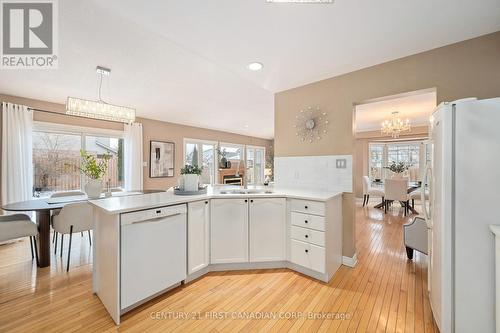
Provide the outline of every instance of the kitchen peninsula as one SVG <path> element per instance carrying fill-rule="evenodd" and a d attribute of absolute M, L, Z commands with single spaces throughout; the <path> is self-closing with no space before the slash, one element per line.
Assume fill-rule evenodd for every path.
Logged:
<path fill-rule="evenodd" d="M 277 268 L 286 267 L 325 282 L 329 281 L 342 263 L 342 192 L 313 192 L 289 190 L 239 189 L 226 190 L 209 188 L 207 194 L 191 196 L 176 196 L 172 191 L 127 197 L 117 197 L 93 201 L 95 226 L 93 288 L 116 324 L 120 324 L 120 316 L 131 309 L 169 290 L 212 271 Z"/>

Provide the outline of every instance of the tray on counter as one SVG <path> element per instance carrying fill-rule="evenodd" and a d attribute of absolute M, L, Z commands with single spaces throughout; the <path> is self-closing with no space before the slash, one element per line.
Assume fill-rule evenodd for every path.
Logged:
<path fill-rule="evenodd" d="M 198 191 L 185 191 L 181 190 L 177 187 L 178 186 L 174 187 L 174 194 L 177 195 L 189 196 L 190 195 L 199 195 L 206 194 L 207 192 L 208 185 L 204 185 L 200 187 L 199 187 Z"/>

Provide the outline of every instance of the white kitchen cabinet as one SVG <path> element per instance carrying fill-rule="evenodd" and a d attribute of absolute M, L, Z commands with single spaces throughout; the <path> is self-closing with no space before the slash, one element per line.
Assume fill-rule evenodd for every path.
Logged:
<path fill-rule="evenodd" d="M 321 273 L 325 273 L 325 264 L 326 259 L 324 247 L 318 246 L 306 242 L 298 241 L 292 238 L 291 243 L 291 261 L 297 264 L 308 268 Z"/>
<path fill-rule="evenodd" d="M 209 246 L 210 238 L 210 205 L 208 200 L 194 202 L 188 203 L 188 251 L 187 249 L 188 257 L 188 274 L 191 274 L 209 265 L 209 254 L 210 250 Z"/>
<path fill-rule="evenodd" d="M 248 199 L 241 199 L 211 199 L 211 242 L 210 261 L 212 264 L 225 263 L 235 263 L 248 262 Z"/>
<path fill-rule="evenodd" d="M 301 241 L 306 242 L 320 246 L 325 246 L 325 233 L 321 231 L 314 230 L 309 228 L 304 228 L 293 225 L 291 227 L 291 238 L 297 240 Z"/>
<path fill-rule="evenodd" d="M 249 240 L 250 262 L 277 261 L 285 260 L 286 254 L 285 240 L 286 234 L 286 199 L 282 198 L 264 198 L 260 199 L 250 199 L 249 208 Z"/>
<path fill-rule="evenodd" d="M 295 269 L 303 272 L 306 274 L 311 274 L 324 281 L 329 281 L 342 263 L 342 196 L 337 196 L 324 202 L 320 201 L 297 199 L 290 199 L 290 206 L 291 210 L 290 217 L 291 226 L 290 235 L 289 261 L 295 265 Z"/>

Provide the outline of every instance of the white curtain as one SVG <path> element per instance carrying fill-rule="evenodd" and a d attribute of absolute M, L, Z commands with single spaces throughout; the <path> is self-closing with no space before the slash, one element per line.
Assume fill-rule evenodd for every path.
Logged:
<path fill-rule="evenodd" d="M 142 123 L 134 123 L 132 124 L 125 124 L 124 129 L 124 161 L 125 183 L 125 191 L 143 190 L 143 138 Z"/>
<path fill-rule="evenodd" d="M 33 183 L 32 143 L 33 127 L 33 112 L 25 106 L 2 102 L 2 149 L 1 192 L 2 204 L 7 204 L 32 199 Z"/>

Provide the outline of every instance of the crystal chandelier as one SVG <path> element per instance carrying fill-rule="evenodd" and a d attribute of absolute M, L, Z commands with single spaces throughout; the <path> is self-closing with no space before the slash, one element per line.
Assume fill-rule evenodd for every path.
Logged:
<path fill-rule="evenodd" d="M 401 120 L 398 116 L 399 112 L 395 111 L 396 112 L 392 112 L 392 116 L 390 120 L 386 120 L 382 122 L 381 126 L 381 133 L 384 135 L 390 135 L 394 138 L 398 138 L 402 132 L 407 132 L 411 131 L 410 121 L 407 118 L 405 121 Z"/>
<path fill-rule="evenodd" d="M 131 123 L 135 121 L 135 109 L 123 106 L 120 106 L 107 103 L 101 99 L 101 89 L 103 76 L 109 76 L 111 71 L 110 69 L 105 68 L 98 66 L 96 70 L 100 77 L 98 91 L 98 100 L 96 101 L 70 97 L 67 98 L 66 109 L 66 114 L 90 118 L 114 121 L 126 123 Z"/>

